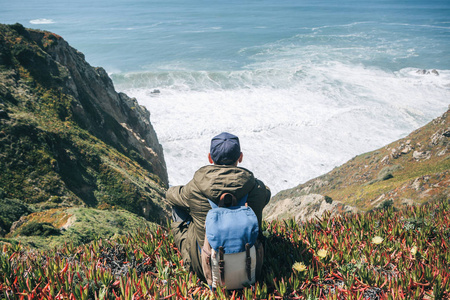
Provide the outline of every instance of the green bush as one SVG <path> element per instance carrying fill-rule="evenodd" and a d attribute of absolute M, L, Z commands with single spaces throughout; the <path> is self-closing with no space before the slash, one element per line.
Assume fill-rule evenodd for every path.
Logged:
<path fill-rule="evenodd" d="M 384 203 L 383 201 L 380 207 L 383 209 L 388 209 L 393 206 L 394 203 L 392 199 L 388 200 L 385 200 Z"/>
<path fill-rule="evenodd" d="M 29 236 L 45 236 L 45 237 L 53 235 L 58 235 L 60 234 L 60 230 L 56 228 L 51 224 L 49 223 L 45 223 L 31 222 L 23 226 L 20 232 L 22 235 Z"/>
<path fill-rule="evenodd" d="M 0 226 L 5 232 L 9 232 L 13 222 L 19 220 L 21 216 L 28 215 L 31 211 L 28 206 L 24 204 L 20 201 L 15 199 L 0 199 Z"/>
<path fill-rule="evenodd" d="M 390 179 L 394 177 L 391 173 L 386 173 L 388 174 L 384 174 L 381 178 L 382 181 Z"/>
<path fill-rule="evenodd" d="M 396 171 L 402 169 L 402 166 L 398 165 L 394 165 L 392 166 L 388 166 L 384 168 L 379 172 L 378 177 L 377 176 L 378 181 L 381 181 L 390 179 L 394 177 L 393 174 Z"/>
<path fill-rule="evenodd" d="M 391 166 L 388 166 L 384 168 L 378 173 L 377 178 L 374 179 L 364 184 L 365 185 L 371 185 L 377 182 L 388 180 L 395 177 L 394 176 L 393 173 L 398 170 L 402 169 L 403 167 L 400 165 L 395 165 Z"/>

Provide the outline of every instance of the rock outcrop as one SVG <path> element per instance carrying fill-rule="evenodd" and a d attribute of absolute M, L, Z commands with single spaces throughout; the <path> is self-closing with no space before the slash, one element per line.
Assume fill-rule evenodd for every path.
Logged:
<path fill-rule="evenodd" d="M 86 61 L 83 54 L 70 46 L 62 37 L 49 32 L 27 29 L 20 24 L 0 26 L 0 198 L 18 201 L 29 206 L 30 211 L 79 206 L 106 209 L 121 208 L 142 216 L 151 221 L 161 221 L 167 214 L 164 193 L 169 182 L 162 150 L 150 121 L 150 112 L 133 98 L 115 91 L 113 84 L 104 69 L 91 67 Z M 7 231 L 12 220 L 4 221 L 0 218 L 0 227 Z"/>
<path fill-rule="evenodd" d="M 332 214 L 350 212 L 356 211 L 355 208 L 332 200 L 327 201 L 329 198 L 319 194 L 308 194 L 305 195 L 289 198 L 280 199 L 276 204 L 276 209 L 271 209 L 271 214 L 266 217 L 268 221 L 276 219 L 293 218 L 297 221 L 305 221 L 312 218 L 321 217 L 324 212 L 328 211 Z"/>

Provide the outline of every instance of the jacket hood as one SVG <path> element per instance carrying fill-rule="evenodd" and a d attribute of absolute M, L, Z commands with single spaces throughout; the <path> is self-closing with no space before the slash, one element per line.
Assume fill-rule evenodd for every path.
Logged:
<path fill-rule="evenodd" d="M 253 188 L 255 184 L 255 179 L 252 172 L 244 168 L 225 165 L 209 165 L 201 168 L 195 173 L 193 180 L 196 185 L 203 194 L 209 199 L 217 202 L 222 193 L 227 192 L 234 194 L 238 200 L 250 192 Z"/>

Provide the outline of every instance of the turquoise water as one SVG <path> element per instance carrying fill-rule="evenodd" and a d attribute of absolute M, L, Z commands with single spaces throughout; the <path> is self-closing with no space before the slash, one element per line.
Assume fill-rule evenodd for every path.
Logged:
<path fill-rule="evenodd" d="M 282 1 L 264 0 L 242 1 L 171 0 L 165 1 L 104 1 L 36 1 L 32 0 L 10 1 L 1 0 L 0 20 L 3 24 L 19 22 L 28 27 L 50 30 L 61 35 L 76 48 L 85 53 L 91 64 L 103 66 L 109 71 L 124 72 L 161 69 L 218 70 L 234 70 L 245 69 L 262 55 L 278 47 L 303 47 L 312 46 L 333 47 L 336 55 L 351 62 L 397 70 L 407 67 L 450 69 L 450 1 L 394 1 L 390 0 L 366 1 Z M 367 49 L 372 47 L 377 50 L 367 53 Z"/>
<path fill-rule="evenodd" d="M 450 103 L 450 1 L 386 0 L 358 1 L 349 0 L 295 1 L 291 0 L 209 1 L 197 0 L 131 1 L 10 1 L 0 0 L 0 23 L 21 23 L 27 27 L 52 31 L 62 36 L 74 47 L 84 53 L 90 65 L 103 66 L 112 77 L 117 89 L 135 97 L 151 111 L 151 120 L 164 147 L 171 185 L 186 183 L 198 167 L 207 163 L 206 155 L 210 138 L 223 130 L 240 135 L 244 151 L 244 166 L 254 170 L 256 175 L 267 182 L 275 192 L 290 187 L 327 171 L 358 154 L 375 149 L 403 136 L 443 113 Z M 430 71 L 435 68 L 440 75 L 417 73 L 423 69 Z"/>

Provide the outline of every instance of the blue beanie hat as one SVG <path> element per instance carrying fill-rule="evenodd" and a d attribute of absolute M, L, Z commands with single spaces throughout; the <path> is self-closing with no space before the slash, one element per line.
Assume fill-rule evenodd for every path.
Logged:
<path fill-rule="evenodd" d="M 221 165 L 231 165 L 235 163 L 239 158 L 241 153 L 239 139 L 237 136 L 231 134 L 226 132 L 222 132 L 222 133 L 212 138 L 211 142 L 210 153 L 212 159 L 216 164 Z"/>

